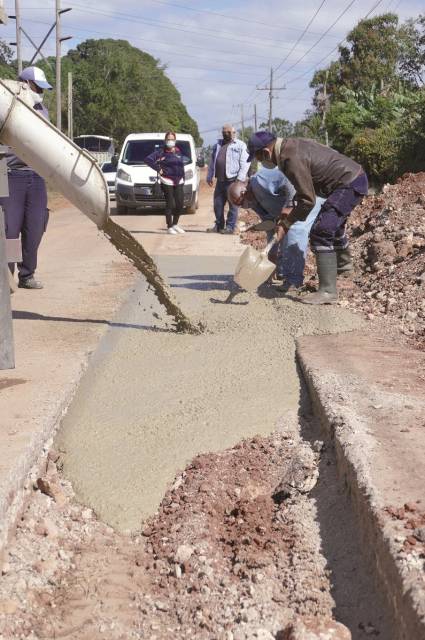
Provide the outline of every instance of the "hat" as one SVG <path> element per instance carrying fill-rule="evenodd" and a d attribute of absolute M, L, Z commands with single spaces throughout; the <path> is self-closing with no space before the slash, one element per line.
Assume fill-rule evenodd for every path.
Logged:
<path fill-rule="evenodd" d="M 264 148 L 271 142 L 276 141 L 276 136 L 269 131 L 259 131 L 251 135 L 247 144 L 249 153 L 248 160 L 249 162 L 253 159 L 256 152 Z"/>
<path fill-rule="evenodd" d="M 47 81 L 43 70 L 35 66 L 31 66 L 24 69 L 19 76 L 19 79 L 23 81 L 31 81 L 35 83 L 39 88 L 44 89 L 52 89 L 52 87 Z"/>

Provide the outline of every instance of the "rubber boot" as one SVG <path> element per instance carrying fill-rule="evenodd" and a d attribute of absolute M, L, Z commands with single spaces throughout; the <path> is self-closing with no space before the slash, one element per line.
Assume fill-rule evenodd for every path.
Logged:
<path fill-rule="evenodd" d="M 347 277 L 352 273 L 354 269 L 353 265 L 352 256 L 349 247 L 347 248 L 336 252 L 337 258 L 337 275 Z"/>
<path fill-rule="evenodd" d="M 319 288 L 317 292 L 305 296 L 300 300 L 306 304 L 312 304 L 316 305 L 325 304 L 335 304 L 337 301 L 336 282 L 337 274 L 337 259 L 336 252 L 320 252 L 315 255 L 319 281 Z"/>

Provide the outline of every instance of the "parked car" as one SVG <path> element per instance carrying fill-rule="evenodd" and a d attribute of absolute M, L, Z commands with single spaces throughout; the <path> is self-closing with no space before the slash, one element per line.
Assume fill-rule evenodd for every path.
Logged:
<path fill-rule="evenodd" d="M 165 209 L 165 199 L 162 194 L 156 194 L 153 187 L 157 179 L 157 173 L 144 163 L 144 159 L 154 151 L 163 146 L 165 133 L 137 133 L 127 136 L 118 159 L 116 179 L 116 209 L 118 214 L 123 214 L 130 210 Z M 200 176 L 194 140 L 190 134 L 177 133 L 176 143 L 184 155 L 192 161 L 185 166 L 184 203 L 186 213 L 194 214 L 198 207 Z"/>
<path fill-rule="evenodd" d="M 116 175 L 117 167 L 116 162 L 105 162 L 101 164 L 101 169 L 104 174 L 105 178 L 107 182 L 108 186 L 109 195 L 111 199 L 115 199 L 116 195 Z"/>

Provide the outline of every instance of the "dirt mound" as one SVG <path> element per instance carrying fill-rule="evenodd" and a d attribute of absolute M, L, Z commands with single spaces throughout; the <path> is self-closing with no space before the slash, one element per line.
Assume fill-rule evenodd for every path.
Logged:
<path fill-rule="evenodd" d="M 351 214 L 348 229 L 356 270 L 352 283 L 340 283 L 339 289 L 342 302 L 363 311 L 370 320 L 387 317 L 416 347 L 425 348 L 425 173 L 405 174 L 395 185 L 385 185 L 381 194 L 367 197 Z M 242 242 L 263 249 L 266 243 L 264 232 L 246 232 L 242 227 Z M 313 276 L 307 284 L 315 282 L 315 270 L 313 257 L 310 252 L 307 259 L 305 277 Z M 259 218 L 251 211 L 241 213 L 241 220 L 248 226 L 257 222 Z"/>
<path fill-rule="evenodd" d="M 314 449 L 291 430 L 264 438 L 252 438 L 222 453 L 198 456 L 177 479 L 164 498 L 158 513 L 145 524 L 141 535 L 125 536 L 96 521 L 92 511 L 73 503 L 71 486 L 59 478 L 53 465 L 49 476 L 37 485 L 45 492 L 37 491 L 18 529 L 16 540 L 9 550 L 0 588 L 0 636 L 7 638 L 71 637 L 77 640 L 100 638 L 118 639 L 127 638 L 219 638 L 225 640 L 272 639 L 305 620 L 331 620 L 333 606 L 328 575 L 320 548 L 314 507 L 306 494 L 316 482 L 321 443 Z"/>
<path fill-rule="evenodd" d="M 408 336 L 418 345 L 425 347 L 425 173 L 405 174 L 395 185 L 386 185 L 380 194 L 366 198 L 350 217 L 349 230 L 352 240 L 351 245 L 358 272 L 354 280 L 358 288 L 346 292 L 346 296 L 372 318 L 376 316 L 387 316 L 395 321 L 403 334 Z"/>

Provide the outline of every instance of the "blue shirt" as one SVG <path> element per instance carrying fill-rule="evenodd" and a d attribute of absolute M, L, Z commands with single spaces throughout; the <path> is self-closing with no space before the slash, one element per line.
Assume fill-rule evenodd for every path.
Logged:
<path fill-rule="evenodd" d="M 248 161 L 248 153 L 246 144 L 240 140 L 236 139 L 228 142 L 226 157 L 226 178 L 229 180 L 238 180 L 243 181 L 246 179 L 250 164 Z M 223 140 L 219 140 L 214 146 L 212 151 L 211 160 L 208 167 L 207 181 L 212 181 L 215 175 L 216 163 L 218 154 L 223 144 L 225 144 Z"/>
<path fill-rule="evenodd" d="M 280 216 L 282 208 L 292 206 L 292 202 L 296 192 L 295 188 L 285 175 L 277 168 L 268 169 L 262 167 L 255 175 L 250 178 L 250 186 L 257 201 L 257 203 L 253 208 L 262 220 L 270 219 L 273 220 Z"/>

